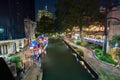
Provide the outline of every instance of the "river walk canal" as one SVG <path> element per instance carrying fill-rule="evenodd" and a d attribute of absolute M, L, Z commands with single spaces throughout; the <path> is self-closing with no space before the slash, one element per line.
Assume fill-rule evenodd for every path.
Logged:
<path fill-rule="evenodd" d="M 43 60 L 43 79 L 41 80 L 97 80 L 93 78 L 84 68 L 80 63 L 76 61 L 76 58 L 72 55 L 73 53 L 70 49 L 65 46 L 64 42 L 61 41 L 63 40 L 50 40 L 49 43 L 47 50 L 47 54 Z"/>

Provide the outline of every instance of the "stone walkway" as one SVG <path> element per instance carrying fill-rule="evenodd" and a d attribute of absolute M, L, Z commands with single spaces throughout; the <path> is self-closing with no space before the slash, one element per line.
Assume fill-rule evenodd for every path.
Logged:
<path fill-rule="evenodd" d="M 39 69 L 41 68 L 39 68 L 34 64 L 27 72 L 25 75 L 22 80 L 42 80 L 42 71 Z"/>
<path fill-rule="evenodd" d="M 83 50 L 84 54 L 84 59 L 88 62 L 86 63 L 90 64 L 90 65 L 99 75 L 99 71 L 103 70 L 104 71 L 107 73 L 113 74 L 117 76 L 120 76 L 120 70 L 114 66 L 110 64 L 104 62 L 96 58 L 94 54 L 93 55 L 92 51 L 84 47 L 80 46 L 77 45 L 73 43 L 66 39 L 64 39 L 65 41 L 71 45 L 75 46 Z"/>
<path fill-rule="evenodd" d="M 29 57 L 31 54 L 31 52 L 29 48 L 27 48 L 27 49 L 20 53 L 19 56 L 20 56 L 22 60 L 25 65 L 24 64 L 26 71 L 26 73 L 24 75 L 22 80 L 42 80 L 42 70 L 33 62 L 34 61 L 29 58 Z"/>

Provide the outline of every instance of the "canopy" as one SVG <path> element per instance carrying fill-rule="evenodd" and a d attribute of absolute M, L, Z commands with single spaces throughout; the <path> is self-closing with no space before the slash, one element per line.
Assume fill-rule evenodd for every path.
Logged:
<path fill-rule="evenodd" d="M 31 47 L 33 47 L 39 44 L 38 43 L 37 41 L 31 41 L 29 45 Z"/>

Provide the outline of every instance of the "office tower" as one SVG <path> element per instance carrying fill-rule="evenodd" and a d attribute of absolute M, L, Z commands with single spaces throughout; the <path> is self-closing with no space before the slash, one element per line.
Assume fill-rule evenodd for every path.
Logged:
<path fill-rule="evenodd" d="M 29 18 L 34 21 L 35 20 L 35 16 L 34 11 L 35 13 L 34 8 L 34 0 L 1 0 L 0 5 L 0 40 L 4 40 L 17 39 L 23 38 L 25 37 L 24 24 L 24 18 L 30 17 Z"/>

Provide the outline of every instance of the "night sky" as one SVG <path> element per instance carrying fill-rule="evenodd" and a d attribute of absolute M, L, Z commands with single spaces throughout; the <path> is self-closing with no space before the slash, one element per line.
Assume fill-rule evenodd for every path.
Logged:
<path fill-rule="evenodd" d="M 48 7 L 48 10 L 54 14 L 55 15 L 55 3 L 58 1 L 56 0 L 35 0 L 35 14 L 37 15 L 38 10 L 42 10 L 45 9 L 45 5 L 49 6 Z M 56 16 L 54 16 L 54 17 L 55 17 Z"/>
<path fill-rule="evenodd" d="M 48 10 L 53 13 L 55 19 L 55 2 L 56 4 L 57 0 L 35 0 L 35 13 L 37 18 L 37 14 L 38 10 L 41 10 L 45 9 L 45 5 L 49 6 L 48 7 Z M 118 4 L 116 3 L 120 0 L 110 0 L 110 3 L 113 3 Z M 105 0 L 100 0 L 100 5 L 104 5 L 105 4 Z"/>

